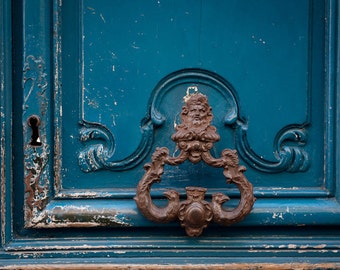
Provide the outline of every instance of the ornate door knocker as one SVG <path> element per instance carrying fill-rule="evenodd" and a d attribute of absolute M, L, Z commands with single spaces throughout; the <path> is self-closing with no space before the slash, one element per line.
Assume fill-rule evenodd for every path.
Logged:
<path fill-rule="evenodd" d="M 220 158 L 216 158 L 211 155 L 210 150 L 213 146 L 220 138 L 216 131 L 216 128 L 210 124 L 213 118 L 212 109 L 209 104 L 206 96 L 198 92 L 196 87 L 195 93 L 191 94 L 187 93 L 185 100 L 185 104 L 182 109 L 181 118 L 182 123 L 176 127 L 176 131 L 171 138 L 177 145 L 180 150 L 179 156 L 173 157 L 169 156 L 169 150 L 165 147 L 157 148 L 152 156 L 152 162 L 144 165 L 146 171 L 143 177 L 139 182 L 135 198 L 134 198 L 139 209 L 146 218 L 154 222 L 161 223 L 165 223 L 179 219 L 181 226 L 185 228 L 187 235 L 192 236 L 199 236 L 211 221 L 213 221 L 221 225 L 228 226 L 242 220 L 251 210 L 255 201 L 253 194 L 253 185 L 245 178 L 244 173 L 247 169 L 243 166 L 239 166 L 239 162 L 237 151 L 228 149 L 223 150 Z M 211 203 L 204 200 L 207 189 L 200 187 L 186 187 L 187 199 L 181 202 L 179 198 L 179 193 L 175 190 L 169 190 L 163 193 L 168 200 L 167 206 L 163 208 L 156 206 L 152 201 L 150 194 L 151 186 L 156 182 L 160 182 L 164 169 L 164 165 L 176 166 L 188 160 L 195 164 L 202 161 L 211 166 L 224 168 L 223 173 L 228 183 L 234 183 L 240 191 L 241 197 L 238 205 L 234 210 L 224 209 L 222 205 L 229 200 L 229 197 L 222 193 L 213 193 Z"/>

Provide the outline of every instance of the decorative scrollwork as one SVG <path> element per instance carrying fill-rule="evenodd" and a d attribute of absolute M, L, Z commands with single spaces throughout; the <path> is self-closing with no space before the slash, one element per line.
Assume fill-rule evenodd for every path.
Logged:
<path fill-rule="evenodd" d="M 246 162 L 257 170 L 269 173 L 280 173 L 285 171 L 292 172 L 302 172 L 307 170 L 311 164 L 308 155 L 308 153 L 303 149 L 307 142 L 307 132 L 305 127 L 297 126 L 286 127 L 282 131 L 278 133 L 277 137 L 274 143 L 275 147 L 274 151 L 275 157 L 275 161 L 268 161 L 254 152 L 249 145 L 247 137 L 247 127 L 243 122 L 238 122 L 236 129 L 236 146 L 240 154 L 245 161 Z"/>
<path fill-rule="evenodd" d="M 138 184 L 135 198 L 134 198 L 139 209 L 145 217 L 154 222 L 163 223 L 172 221 L 179 219 L 182 227 L 184 227 L 188 236 L 199 236 L 202 232 L 212 220 L 223 225 L 229 225 L 241 221 L 251 210 L 255 201 L 252 184 L 246 178 L 243 173 L 247 169 L 243 166 L 239 166 L 239 161 L 236 150 L 225 149 L 220 158 L 214 158 L 210 153 L 210 149 L 214 146 L 212 145 L 220 139 L 215 127 L 210 125 L 213 116 L 206 96 L 200 93 L 194 93 L 187 98 L 181 112 L 181 117 L 182 123 L 176 127 L 176 133 L 172 135 L 172 139 L 177 145 L 180 150 L 179 156 L 173 157 L 169 157 L 169 150 L 165 147 L 159 148 L 152 154 L 152 163 L 147 163 L 144 167 L 146 171 L 143 177 Z M 241 198 L 237 207 L 232 210 L 226 210 L 221 206 L 230 198 L 222 193 L 213 194 L 212 202 L 208 202 L 204 200 L 206 189 L 201 187 L 186 187 L 187 199 L 181 203 L 179 199 L 179 193 L 174 190 L 169 190 L 164 193 L 168 200 L 168 205 L 162 208 L 155 205 L 152 201 L 150 194 L 151 186 L 155 183 L 161 181 L 161 177 L 164 172 L 164 164 L 175 166 L 182 163 L 187 160 L 196 163 L 203 161 L 211 166 L 224 168 L 223 173 L 228 183 L 235 183 L 240 190 Z"/>
<path fill-rule="evenodd" d="M 81 125 L 83 126 L 80 130 L 80 139 L 83 143 L 92 142 L 79 153 L 78 160 L 79 165 L 82 171 L 86 172 L 95 171 L 102 169 L 105 169 L 115 171 L 125 170 L 135 166 L 146 156 L 150 149 L 152 140 L 151 140 L 153 132 L 153 127 L 151 123 L 145 123 L 142 127 L 142 139 L 137 149 L 129 156 L 122 160 L 113 160 L 115 149 L 115 141 L 114 136 L 109 129 L 102 125 L 97 123 L 90 123 L 82 120 Z M 93 143 L 95 140 L 98 143 Z"/>
<path fill-rule="evenodd" d="M 237 97 L 233 88 L 226 80 L 215 73 L 201 69 L 183 69 L 170 74 L 159 82 L 151 94 L 146 115 L 141 122 L 141 140 L 136 150 L 130 155 L 121 160 L 116 160 L 114 155 L 115 151 L 115 143 L 114 134 L 107 128 L 99 123 L 91 123 L 81 118 L 80 140 L 87 146 L 79 152 L 79 164 L 82 171 L 87 172 L 105 169 L 113 171 L 117 171 L 129 169 L 134 167 L 138 164 L 146 157 L 150 150 L 153 142 L 154 128 L 162 126 L 165 122 L 166 116 L 161 113 L 160 106 L 164 96 L 179 85 L 185 85 L 194 83 L 198 85 L 207 85 L 220 94 L 226 105 L 225 109 L 224 124 L 234 130 L 235 141 L 239 156 L 250 166 L 259 171 L 270 173 L 280 173 L 286 171 L 294 173 L 306 171 L 309 167 L 310 161 L 308 154 L 305 149 L 307 141 L 307 135 L 306 124 L 284 127 L 276 136 L 274 142 L 273 157 L 268 159 L 264 158 L 253 150 L 248 140 L 248 129 L 247 120 L 241 114 Z"/>

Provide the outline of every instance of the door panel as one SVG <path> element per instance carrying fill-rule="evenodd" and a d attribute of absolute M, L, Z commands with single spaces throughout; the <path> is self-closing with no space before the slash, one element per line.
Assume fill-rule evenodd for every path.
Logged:
<path fill-rule="evenodd" d="M 339 177 L 335 167 L 337 148 L 337 93 L 335 78 L 337 47 L 337 1 L 271 1 L 128 1 L 50 1 L 28 0 L 13 7 L 13 17 L 19 19 L 12 27 L 21 30 L 13 34 L 13 85 L 13 107 L 13 141 L 13 230 L 15 234 L 5 247 L 10 251 L 29 250 L 34 246 L 40 250 L 54 250 L 52 245 L 79 250 L 82 245 L 89 245 L 88 257 L 95 256 L 95 249 L 106 255 L 111 247 L 129 249 L 125 257 L 138 257 L 142 253 L 159 248 L 157 257 L 188 256 L 193 248 L 199 247 L 211 256 L 224 256 L 252 249 L 252 243 L 245 243 L 243 238 L 253 237 L 257 241 L 256 248 L 267 250 L 260 237 L 269 237 L 268 251 L 284 249 L 286 257 L 294 253 L 289 245 L 305 247 L 304 236 L 296 226 L 340 225 L 337 182 Z M 150 162 L 157 147 L 167 147 L 173 157 L 179 153 L 171 136 L 180 122 L 180 114 L 187 91 L 193 85 L 207 96 L 214 116 L 212 122 L 221 138 L 210 151 L 215 158 L 226 148 L 237 149 L 241 165 L 248 167 L 245 175 L 254 187 L 254 194 L 257 199 L 251 213 L 238 225 L 228 228 L 211 225 L 204 232 L 200 240 L 189 240 L 178 222 L 156 224 L 146 219 L 139 211 L 133 199 L 137 185 L 145 173 L 144 164 Z M 170 188 L 177 190 L 184 199 L 186 186 L 207 187 L 206 200 L 211 201 L 213 193 L 222 192 L 230 197 L 229 207 L 238 205 L 240 193 L 235 185 L 226 183 L 222 168 L 211 167 L 203 162 L 195 164 L 188 161 L 178 166 L 166 166 L 161 182 L 152 186 L 151 195 L 157 205 L 162 206 L 167 202 L 162 193 Z M 283 230 L 274 225 L 287 226 L 298 240 L 292 244 Z M 168 251 L 175 246 L 181 248 L 182 256 Z M 222 255 L 215 252 L 223 245 L 228 247 Z M 275 231 L 280 235 L 278 240 L 268 236 Z M 324 239 L 320 237 L 313 242 L 317 247 Z M 69 238 L 78 241 L 75 245 L 68 243 Z M 329 249 L 324 255 L 335 256 Z M 310 247 L 307 252 L 312 256 L 314 250 Z M 235 242 L 229 242 L 235 231 Z"/>
<path fill-rule="evenodd" d="M 26 227 L 71 226 L 86 226 L 87 222 L 94 222 L 96 226 L 106 226 L 112 218 L 111 212 L 120 214 L 117 224 L 138 226 L 148 224 L 138 212 L 132 199 L 137 184 L 144 172 L 142 164 L 150 160 L 155 147 L 166 146 L 175 154 L 177 145 L 169 139 L 174 132 L 174 125 L 179 124 L 179 114 L 187 88 L 193 84 L 208 97 L 214 113 L 213 125 L 217 127 L 222 139 L 212 150 L 216 157 L 226 147 L 238 150 L 241 160 L 247 167 L 247 178 L 254 184 L 257 201 L 253 214 L 248 220 L 249 224 L 276 224 L 270 212 L 267 218 L 257 217 L 256 212 L 267 213 L 267 199 L 273 198 L 271 203 L 280 204 L 281 198 L 329 197 L 333 192 L 324 168 L 324 136 L 323 124 L 326 115 L 322 113 L 325 95 L 322 91 L 324 82 L 324 45 L 323 38 L 325 34 L 324 3 L 319 1 L 282 2 L 264 1 L 260 4 L 236 1 L 217 3 L 204 1 L 199 5 L 189 2 L 178 3 L 166 2 L 135 3 L 131 10 L 131 3 L 104 1 L 82 1 L 78 3 L 63 2 L 44 9 L 56 10 L 42 28 L 39 20 L 30 16 L 26 18 L 40 27 L 32 28 L 28 22 L 24 33 L 27 43 L 36 42 L 35 32 L 41 35 L 42 51 L 49 59 L 43 59 L 34 46 L 25 48 L 24 63 L 24 98 L 23 122 L 24 134 Z M 208 187 L 207 196 L 218 190 L 237 197 L 238 191 L 234 186 L 226 186 L 222 171 L 202 164 L 194 165 L 188 162 L 180 166 L 167 168 L 160 184 L 154 188 L 155 196 L 161 199 L 164 188 L 175 187 L 184 195 L 184 188 L 193 184 Z M 27 124 L 30 114 L 39 116 L 42 145 L 38 147 L 30 146 L 32 131 Z M 68 205 L 72 205 L 70 213 L 79 212 L 71 223 L 65 222 Z M 52 40 L 43 35 L 53 22 L 55 34 Z M 282 213 L 296 218 L 287 205 Z M 83 213 L 92 217 L 82 225 Z M 104 221 L 93 220 L 102 211 Z M 300 216 L 295 223 L 305 222 Z M 311 223 L 319 223 L 317 216 Z M 286 224 L 283 218 L 279 223 Z"/>

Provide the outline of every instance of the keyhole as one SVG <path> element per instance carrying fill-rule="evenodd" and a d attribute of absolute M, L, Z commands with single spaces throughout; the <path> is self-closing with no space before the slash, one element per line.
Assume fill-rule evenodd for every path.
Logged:
<path fill-rule="evenodd" d="M 38 128 L 40 124 L 40 120 L 38 116 L 34 115 L 33 115 L 29 117 L 27 122 L 28 124 L 28 126 L 30 126 L 32 130 L 31 140 L 30 145 L 33 146 L 41 146 L 42 144 L 41 140 L 40 139 L 39 130 Z"/>

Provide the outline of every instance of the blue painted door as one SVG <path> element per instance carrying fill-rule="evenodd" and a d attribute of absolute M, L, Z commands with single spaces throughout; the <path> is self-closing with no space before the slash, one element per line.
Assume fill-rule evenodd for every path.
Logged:
<path fill-rule="evenodd" d="M 108 1 L 48 1 L 29 0 L 13 5 L 13 138 L 14 142 L 13 155 L 13 231 L 7 249 L 26 252 L 31 245 L 46 252 L 44 258 L 65 256 L 48 253 L 60 244 L 78 250 L 80 245 L 89 245 L 84 257 L 94 256 L 92 252 L 98 248 L 102 257 L 107 255 L 112 247 L 117 248 L 124 260 L 147 252 L 150 257 L 173 257 L 172 251 L 159 251 L 176 248 L 186 256 L 196 256 L 190 249 L 201 248 L 209 258 L 216 256 L 214 250 L 221 245 L 241 250 L 251 250 L 252 243 L 242 244 L 241 237 L 250 237 L 248 229 L 256 231 L 256 240 L 269 235 L 260 230 L 267 228 L 283 235 L 267 249 L 272 252 L 280 247 L 289 253 L 291 248 L 278 224 L 295 231 L 300 226 L 340 225 L 337 182 L 340 174 L 336 173 L 337 128 L 337 91 L 335 82 L 337 13 L 335 1 L 274 1 L 270 0 L 252 1 Z M 208 97 L 214 117 L 212 122 L 221 138 L 213 147 L 212 154 L 218 157 L 224 148 L 237 149 L 241 165 L 247 166 L 246 176 L 253 186 L 256 202 L 250 214 L 238 225 L 226 228 L 211 224 L 197 240 L 189 240 L 179 223 L 156 224 L 146 219 L 139 211 L 133 199 L 137 185 L 145 171 L 143 167 L 157 147 L 168 147 L 172 156 L 178 151 L 171 137 L 180 121 L 180 113 L 188 87 L 196 87 Z M 211 167 L 201 162 L 197 164 L 186 162 L 177 166 L 166 166 L 161 182 L 153 186 L 151 196 L 160 206 L 166 201 L 163 192 L 169 188 L 177 190 L 183 198 L 187 185 L 207 188 L 206 199 L 211 200 L 212 193 L 221 192 L 231 197 L 230 206 L 237 206 L 240 194 L 235 185 L 227 185 L 221 169 Z M 230 251 L 224 251 L 223 257 L 231 257 Z M 64 239 L 73 239 L 76 244 L 66 243 Z M 313 249 L 305 248 L 309 255 L 313 256 Z M 234 233 L 237 243 L 230 243 Z M 329 256 L 336 256 L 330 251 L 324 251 Z M 294 246 L 304 246 L 301 241 Z"/>

